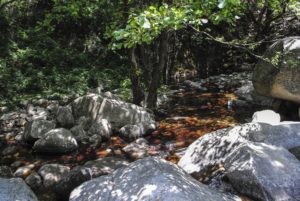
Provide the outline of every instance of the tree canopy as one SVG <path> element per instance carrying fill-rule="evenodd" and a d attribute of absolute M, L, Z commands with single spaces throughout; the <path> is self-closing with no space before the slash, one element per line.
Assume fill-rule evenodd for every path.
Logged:
<path fill-rule="evenodd" d="M 2 105 L 13 105 L 18 101 L 36 96 L 48 96 L 70 94 L 84 94 L 88 88 L 97 86 L 100 81 L 105 83 L 107 89 L 121 89 L 124 98 L 132 98 L 133 103 L 140 104 L 145 100 L 145 104 L 152 109 L 156 107 L 157 92 L 162 88 L 163 84 L 168 84 L 175 71 L 181 68 L 196 69 L 202 77 L 217 73 L 236 70 L 244 63 L 254 64 L 261 56 L 267 45 L 280 38 L 291 35 L 299 35 L 300 4 L 298 0 L 182 0 L 149 1 L 125 0 L 112 1 L 106 0 L 72 0 L 68 1 L 56 0 L 17 0 L 0 0 L 0 89 L 3 94 L 0 99 Z M 133 95 L 127 95 L 130 88 Z"/>

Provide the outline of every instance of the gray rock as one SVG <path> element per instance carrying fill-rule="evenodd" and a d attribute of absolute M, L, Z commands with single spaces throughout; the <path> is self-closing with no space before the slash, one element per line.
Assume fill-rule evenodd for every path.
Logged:
<path fill-rule="evenodd" d="M 45 120 L 34 120 L 32 121 L 27 123 L 25 127 L 24 136 L 25 137 L 23 137 L 25 141 L 32 142 L 43 137 L 50 130 L 55 128 L 55 124 L 53 122 Z"/>
<path fill-rule="evenodd" d="M 146 121 L 154 121 L 154 116 L 146 109 L 133 104 L 128 103 L 112 99 L 106 98 L 103 96 L 94 94 L 90 94 L 76 99 L 72 104 L 72 110 L 75 117 L 76 118 L 83 116 L 87 117 L 93 120 L 102 119 L 106 119 L 116 127 L 121 127 L 128 124 L 134 124 Z"/>
<path fill-rule="evenodd" d="M 256 122 L 272 124 L 279 124 L 280 122 L 280 115 L 277 113 L 271 110 L 262 110 L 264 111 L 259 111 L 254 113 L 252 117 L 252 122 Z"/>
<path fill-rule="evenodd" d="M 119 168 L 124 167 L 129 165 L 129 162 L 124 159 L 113 157 L 106 157 L 104 158 L 100 158 L 96 160 L 92 161 L 89 161 L 83 165 L 84 170 L 85 169 L 89 169 L 93 178 L 108 174 L 110 174 L 115 170 Z"/>
<path fill-rule="evenodd" d="M 57 118 L 56 116 L 57 123 L 61 126 L 66 128 L 70 128 L 74 125 L 75 121 L 73 116 L 72 111 L 70 107 L 64 106 L 66 107 L 59 107 L 57 113 Z"/>
<path fill-rule="evenodd" d="M 260 143 L 252 144 L 251 143 L 242 146 L 226 159 L 225 163 L 225 167 L 229 180 L 236 190 L 243 194 L 254 198 L 258 200 L 269 201 L 278 201 L 299 200 L 300 192 L 300 164 L 298 160 L 284 148 L 271 146 L 266 144 Z"/>
<path fill-rule="evenodd" d="M 88 140 L 88 138 L 87 134 L 83 128 L 83 126 L 81 125 L 77 125 L 70 129 L 71 132 L 75 138 L 77 142 L 85 144 Z"/>
<path fill-rule="evenodd" d="M 93 122 L 93 120 L 87 117 L 83 116 L 81 116 L 81 118 L 80 116 L 76 122 L 76 124 L 82 126 L 84 130 L 88 130 L 91 126 Z"/>
<path fill-rule="evenodd" d="M 72 190 L 73 190 L 84 182 L 92 179 L 92 177 L 90 169 L 81 167 L 77 167 L 73 169 L 56 184 L 53 189 L 60 199 L 67 200 L 68 200 L 70 194 Z"/>
<path fill-rule="evenodd" d="M 71 191 L 84 182 L 100 176 L 110 174 L 115 170 L 119 168 L 127 166 L 129 163 L 125 160 L 120 158 L 112 157 L 104 157 L 106 158 L 101 158 L 96 160 L 87 162 L 87 163 L 82 166 L 79 166 L 73 169 L 64 177 L 62 179 L 55 187 L 55 191 L 61 198 L 65 198 L 66 201 L 69 196 Z"/>
<path fill-rule="evenodd" d="M 101 146 L 102 141 L 103 141 L 101 136 L 96 134 L 95 134 L 90 137 L 89 138 L 89 142 L 91 147 L 96 148 L 100 146 Z"/>
<path fill-rule="evenodd" d="M 46 133 L 44 137 L 40 139 L 35 142 L 33 148 L 36 152 L 53 153 L 66 153 L 72 151 L 78 147 L 77 141 L 69 130 L 62 128 L 58 128 L 60 129 L 53 129 Z"/>
<path fill-rule="evenodd" d="M 300 37 L 287 37 L 276 42 L 268 49 L 263 57 L 272 62 L 267 62 L 262 59 L 256 66 L 253 73 L 253 84 L 255 89 L 258 93 L 262 95 L 300 103 Z M 277 63 L 276 60 L 280 60 Z"/>
<path fill-rule="evenodd" d="M 30 186 L 33 190 L 36 190 L 40 188 L 41 188 L 42 183 L 42 179 L 40 175 L 34 171 L 34 172 L 31 173 L 25 180 L 25 181 L 29 187 Z"/>
<path fill-rule="evenodd" d="M 53 187 L 61 181 L 63 177 L 67 175 L 70 171 L 70 169 L 69 167 L 57 164 L 46 164 L 40 168 L 38 172 L 39 174 L 42 178 L 44 187 L 49 188 Z"/>
<path fill-rule="evenodd" d="M 146 134 L 147 134 L 152 131 L 153 131 L 157 128 L 155 123 L 153 122 L 143 122 L 133 125 L 126 125 L 122 127 L 119 131 L 122 136 L 129 138 L 137 138 L 141 137 Z"/>
<path fill-rule="evenodd" d="M 184 201 L 211 201 L 236 200 L 232 197 L 215 191 L 197 181 L 176 166 L 168 162 L 155 158 L 151 157 L 131 163 L 128 167 L 118 169 L 112 174 L 107 176 L 103 176 L 84 183 L 71 192 L 69 201 L 82 201 L 86 200 L 93 201 L 103 200 L 116 201 L 133 201 L 138 200 L 142 201 L 147 200 L 162 200 L 169 201 L 173 200 Z"/>
<path fill-rule="evenodd" d="M 32 191 L 26 184 L 22 179 L 18 178 L 8 179 L 0 178 L 0 190 L 1 194 L 0 199 L 2 201 L 38 201 L 38 200 L 35 195 Z"/>
<path fill-rule="evenodd" d="M 93 123 L 88 131 L 88 133 L 90 136 L 94 135 L 98 135 L 102 137 L 104 139 L 110 139 L 111 135 L 112 135 L 112 131 L 111 124 L 105 119 L 100 119 L 102 120 L 97 120 L 97 121 Z"/>
<path fill-rule="evenodd" d="M 0 178 L 9 178 L 13 177 L 13 174 L 9 166 L 0 166 Z"/>
<path fill-rule="evenodd" d="M 258 94 L 255 90 L 251 81 L 248 80 L 247 82 L 242 85 L 244 86 L 239 87 L 235 92 L 235 93 L 241 100 L 245 101 L 254 105 L 267 106 L 271 107 L 274 100 L 273 98 L 263 96 Z"/>
<path fill-rule="evenodd" d="M 202 87 L 202 83 L 195 82 L 188 80 L 186 80 L 182 83 L 185 84 L 187 86 L 197 90 L 198 91 L 202 92 L 206 92 L 208 89 L 206 87 Z"/>
<path fill-rule="evenodd" d="M 145 143 L 140 144 L 135 142 L 133 142 L 122 148 L 122 151 L 131 159 L 135 160 L 144 158 L 148 156 L 148 153 L 149 145 Z"/>
<path fill-rule="evenodd" d="M 276 125 L 272 125 L 264 123 L 251 123 L 245 124 L 231 128 L 224 129 L 209 133 L 201 137 L 189 146 L 186 152 L 179 162 L 178 165 L 190 174 L 200 174 L 209 167 L 223 163 L 227 157 L 239 147 L 245 143 L 256 142 L 266 143 L 272 145 L 289 149 L 295 148 L 300 146 L 300 122 L 282 122 Z"/>
<path fill-rule="evenodd" d="M 300 122 L 280 122 L 279 124 L 273 125 L 268 124 L 264 123 L 254 123 L 244 124 L 243 126 L 249 130 L 246 132 L 240 133 L 240 135 L 249 140 L 253 142 L 260 142 L 270 144 L 276 146 L 283 147 L 287 149 L 291 149 L 300 146 Z"/>
<path fill-rule="evenodd" d="M 184 155 L 179 161 L 178 166 L 185 170 L 188 174 L 202 174 L 207 168 L 223 163 L 228 155 L 235 151 L 238 147 L 247 142 L 244 138 L 240 136 L 240 132 L 247 132 L 247 128 L 238 126 L 238 127 L 223 129 L 212 132 L 205 135 L 197 140 L 189 146 Z"/>

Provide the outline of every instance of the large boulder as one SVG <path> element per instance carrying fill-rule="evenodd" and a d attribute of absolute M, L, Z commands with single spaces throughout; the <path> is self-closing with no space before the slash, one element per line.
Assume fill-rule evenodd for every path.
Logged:
<path fill-rule="evenodd" d="M 228 155 L 235 151 L 242 144 L 248 142 L 244 138 L 240 136 L 240 132 L 246 132 L 250 127 L 244 127 L 238 126 L 240 127 L 229 128 L 218 130 L 207 134 L 197 140 L 190 145 L 186 151 L 183 157 L 179 160 L 178 166 L 184 169 L 187 173 L 196 175 L 201 174 L 209 168 L 216 165 L 223 163 Z"/>
<path fill-rule="evenodd" d="M 26 184 L 22 179 L 18 178 L 8 179 L 0 178 L 0 200 L 3 201 L 19 201 L 17 200 L 24 201 L 38 201 L 37 197 L 35 195 L 32 191 Z"/>
<path fill-rule="evenodd" d="M 253 198 L 256 200 L 267 201 L 278 201 L 299 200 L 300 192 L 300 164 L 298 160 L 284 148 L 273 146 L 261 143 L 250 143 L 242 146 L 228 157 L 225 162 L 225 167 L 228 179 L 235 189 L 239 191 L 240 193 Z"/>
<path fill-rule="evenodd" d="M 224 129 L 209 133 L 201 137 L 189 146 L 183 157 L 179 161 L 178 165 L 190 174 L 200 174 L 209 167 L 223 163 L 228 156 L 243 144 L 253 142 L 258 142 L 265 143 L 290 149 L 300 146 L 300 122 L 282 122 L 276 125 L 272 125 L 265 123 L 249 123 L 231 128 Z"/>
<path fill-rule="evenodd" d="M 256 66 L 253 73 L 253 83 L 254 87 L 259 94 L 266 96 L 287 100 L 295 102 L 300 104 L 300 37 L 287 37 L 276 42 L 268 49 L 264 56 L 265 60 L 261 60 Z"/>
<path fill-rule="evenodd" d="M 62 128 L 58 128 L 60 129 L 53 129 L 46 133 L 44 137 L 40 139 L 35 142 L 33 148 L 36 152 L 53 153 L 66 153 L 72 151 L 78 147 L 77 141 L 69 130 Z"/>
<path fill-rule="evenodd" d="M 25 141 L 32 142 L 43 137 L 48 131 L 55 128 L 55 123 L 45 120 L 33 120 L 33 121 L 26 123 L 23 138 Z"/>
<path fill-rule="evenodd" d="M 105 97 L 101 95 L 93 94 L 88 94 L 88 95 L 78 98 L 71 104 L 73 113 L 76 118 L 83 116 L 85 116 L 93 120 L 106 119 L 116 127 L 121 127 L 128 124 L 134 124 L 146 121 L 154 122 L 154 116 L 146 109 L 133 104 L 128 103 Z"/>
<path fill-rule="evenodd" d="M 118 201 L 130 201 L 159 200 L 172 201 L 170 200 L 187 201 L 212 201 L 235 200 L 233 197 L 223 194 L 211 189 L 207 186 L 200 183 L 173 164 L 157 158 L 148 157 L 148 158 L 136 161 L 125 168 L 121 168 L 117 170 L 112 174 L 107 176 L 103 176 L 84 183 L 71 192 L 69 201 L 86 201 L 84 200 L 93 201 L 103 200 Z"/>

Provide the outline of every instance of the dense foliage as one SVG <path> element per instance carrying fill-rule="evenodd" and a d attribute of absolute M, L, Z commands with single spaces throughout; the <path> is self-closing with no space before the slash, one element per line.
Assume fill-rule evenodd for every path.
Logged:
<path fill-rule="evenodd" d="M 39 96 L 53 97 L 68 94 L 84 94 L 88 88 L 95 87 L 101 82 L 109 90 L 120 88 L 123 96 L 129 98 L 128 90 L 131 89 L 134 103 L 139 104 L 144 100 L 149 108 L 155 108 L 157 93 L 162 84 L 168 84 L 176 69 L 184 68 L 197 69 L 201 76 L 237 70 L 245 63 L 255 63 L 260 57 L 268 44 L 279 38 L 291 35 L 299 35 L 300 3 L 296 0 L 184 0 L 145 1 L 131 0 L 120 0 L 116 1 L 102 0 L 72 0 L 68 1 L 56 0 L 0 0 L 0 105 L 14 105 L 21 100 Z"/>

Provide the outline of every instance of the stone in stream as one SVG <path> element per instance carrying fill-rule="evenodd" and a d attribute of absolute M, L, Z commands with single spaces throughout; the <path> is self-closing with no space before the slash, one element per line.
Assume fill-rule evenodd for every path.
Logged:
<path fill-rule="evenodd" d="M 0 201 L 38 201 L 37 197 L 35 195 L 32 191 L 26 184 L 23 180 L 19 178 L 15 178 L 9 179 L 0 178 Z"/>
<path fill-rule="evenodd" d="M 82 166 L 79 166 L 73 169 L 64 177 L 62 179 L 54 188 L 56 193 L 61 197 L 67 198 L 65 199 L 66 201 L 69 196 L 71 191 L 84 182 L 100 176 L 110 174 L 115 170 L 122 167 L 129 165 L 129 163 L 125 160 L 120 158 L 112 157 L 104 157 L 106 158 L 101 158 L 93 161 L 89 161 Z"/>
<path fill-rule="evenodd" d="M 70 169 L 69 167 L 58 164 L 46 164 L 40 168 L 38 172 L 42 179 L 44 187 L 48 188 L 52 188 L 53 187 L 61 181 L 63 177 L 67 175 L 70 171 Z"/>
<path fill-rule="evenodd" d="M 30 186 L 33 190 L 36 190 L 40 188 L 41 188 L 42 183 L 42 179 L 40 175 L 36 172 L 35 171 L 31 173 L 25 180 L 25 181 L 29 187 Z"/>
<path fill-rule="evenodd" d="M 195 82 L 188 80 L 186 80 L 182 83 L 185 85 L 194 89 L 195 89 L 200 92 L 206 92 L 208 89 L 206 87 L 202 87 L 202 83 Z"/>
<path fill-rule="evenodd" d="M 45 134 L 43 138 L 40 139 L 35 142 L 33 148 L 36 152 L 49 153 L 66 153 L 72 151 L 78 147 L 77 141 L 69 130 L 62 128 L 58 128 L 60 129 L 55 129 L 51 130 Z"/>
<path fill-rule="evenodd" d="M 88 136 L 84 129 L 82 125 L 77 125 L 73 127 L 70 130 L 77 142 L 82 144 L 86 144 L 88 141 Z"/>
<path fill-rule="evenodd" d="M 149 122 L 154 122 L 154 115 L 146 109 L 133 104 L 128 103 L 108 98 L 101 95 L 93 94 L 88 94 L 88 95 L 78 98 L 71 103 L 73 113 L 75 118 L 80 118 L 78 117 L 84 116 L 91 119 L 95 121 L 99 119 L 105 119 L 109 121 L 113 126 L 117 127 L 121 127 L 128 124 L 134 124 L 146 121 Z"/>
<path fill-rule="evenodd" d="M 34 120 L 30 122 L 29 122 L 26 124 L 24 134 L 23 139 L 28 142 L 33 142 L 40 138 L 44 137 L 45 134 L 52 129 L 56 128 L 55 127 L 55 123 L 45 120 Z"/>
<path fill-rule="evenodd" d="M 101 136 L 102 139 L 110 139 L 110 138 L 112 134 L 112 128 L 110 123 L 105 119 L 100 119 L 102 120 L 97 120 L 97 121 L 93 123 L 88 131 L 88 135 L 92 136 L 95 135 Z"/>
<path fill-rule="evenodd" d="M 128 138 L 135 138 L 135 139 L 147 134 L 153 131 L 157 128 L 155 123 L 153 122 L 142 122 L 137 124 L 131 125 L 126 125 L 122 127 L 119 131 L 121 135 L 122 136 Z"/>
<path fill-rule="evenodd" d="M 100 177 L 84 183 L 72 191 L 69 201 L 96 201 L 101 200 L 120 201 L 118 200 L 127 201 L 161 200 L 168 201 L 174 200 L 183 201 L 222 201 L 241 200 L 238 198 L 220 193 L 197 181 L 176 166 L 166 161 L 157 158 L 150 157 L 137 161 L 124 168 L 118 169 L 109 175 Z"/>
<path fill-rule="evenodd" d="M 148 152 L 149 146 L 147 141 L 143 141 L 138 139 L 136 141 L 129 144 L 123 148 L 122 149 L 123 152 L 131 159 L 135 160 L 144 158 L 148 156 Z"/>
<path fill-rule="evenodd" d="M 75 121 L 72 113 L 71 107 L 66 106 L 64 107 L 59 107 L 57 112 L 56 117 L 57 122 L 61 127 L 70 128 L 74 125 Z"/>
<path fill-rule="evenodd" d="M 226 175 L 230 182 L 236 190 L 245 195 L 261 201 L 285 201 L 300 200 L 300 162 L 291 154 L 285 149 L 281 147 L 277 147 L 261 143 L 250 143 L 242 146 L 228 157 L 225 162 Z"/>
<path fill-rule="evenodd" d="M 277 113 L 271 110 L 265 110 L 261 111 L 258 111 L 253 114 L 252 118 L 252 122 L 256 122 L 272 124 L 279 124 L 280 122 L 280 115 Z"/>
<path fill-rule="evenodd" d="M 254 70 L 252 79 L 255 90 L 260 94 L 265 96 L 272 97 L 295 102 L 300 104 L 300 36 L 290 37 L 284 38 L 278 41 L 271 45 L 264 55 L 264 57 L 267 60 L 260 60 L 257 64 Z M 265 61 L 270 60 L 269 62 Z"/>

